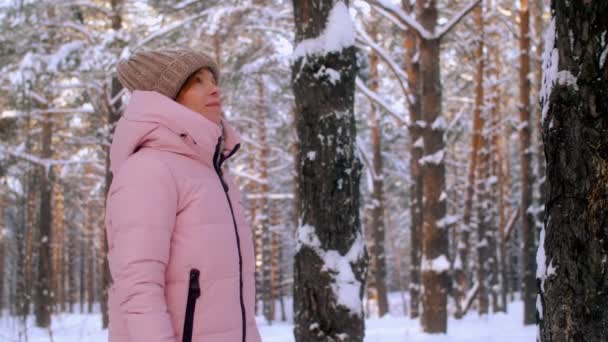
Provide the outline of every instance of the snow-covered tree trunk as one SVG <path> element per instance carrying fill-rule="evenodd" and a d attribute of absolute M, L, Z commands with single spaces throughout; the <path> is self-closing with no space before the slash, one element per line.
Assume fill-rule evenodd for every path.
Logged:
<path fill-rule="evenodd" d="M 524 302 L 524 324 L 532 324 L 536 323 L 535 312 L 536 284 L 535 275 L 536 264 L 534 256 L 535 250 L 534 218 L 531 210 L 532 202 L 533 180 L 531 160 L 533 153 L 531 142 L 531 132 L 532 124 L 530 116 L 530 94 L 531 88 L 530 75 L 530 33 L 529 26 L 530 20 L 528 0 L 520 0 L 519 17 L 520 57 L 519 84 L 519 114 L 520 168 L 521 187 L 520 194 L 520 211 L 522 247 L 522 265 L 523 277 L 522 298 Z"/>
<path fill-rule="evenodd" d="M 422 310 L 421 323 L 424 331 L 431 333 L 445 333 L 447 329 L 447 301 L 449 264 L 448 253 L 448 242 L 449 236 L 445 220 L 446 210 L 444 143 L 445 120 L 442 115 L 441 105 L 442 99 L 440 75 L 440 39 L 423 39 L 420 44 L 421 113 L 424 124 L 422 131 L 424 156 L 419 160 L 424 184 L 423 188 L 422 257 L 421 267 L 422 287 Z M 427 31 L 434 32 L 437 24 L 438 12 L 435 0 L 417 0 L 418 17 L 421 24 Z"/>
<path fill-rule="evenodd" d="M 542 124 L 541 120 L 540 107 L 538 103 L 539 94 L 542 83 L 542 79 L 543 27 L 543 15 L 545 11 L 544 0 L 533 0 L 532 8 L 535 47 L 534 62 L 534 95 L 532 103 L 534 123 L 534 140 L 536 164 L 535 171 L 535 208 L 534 212 L 535 218 L 535 227 L 537 232 L 542 228 L 544 217 L 544 206 L 546 195 L 546 164 L 542 139 Z"/>
<path fill-rule="evenodd" d="M 420 301 L 421 277 L 420 272 L 422 243 L 421 239 L 422 225 L 422 194 L 423 188 L 422 175 L 418 161 L 422 157 L 423 143 L 420 124 L 422 119 L 420 107 L 419 57 L 419 47 L 417 34 L 411 27 L 405 32 L 404 47 L 405 52 L 404 61 L 407 78 L 410 100 L 408 106 L 410 121 L 408 128 L 409 137 L 410 161 L 410 171 L 411 181 L 409 189 L 410 195 L 410 284 L 409 288 L 410 298 L 410 318 L 417 318 L 420 314 Z M 406 13 L 414 13 L 414 7 L 411 0 L 402 0 L 402 7 Z"/>
<path fill-rule="evenodd" d="M 478 141 L 476 160 L 476 201 L 475 206 L 476 210 L 477 238 L 476 248 L 477 254 L 476 272 L 478 285 L 477 297 L 479 314 L 488 314 L 489 302 L 489 290 L 490 285 L 488 280 L 490 271 L 489 267 L 490 255 L 490 242 L 488 238 L 490 231 L 489 192 L 487 180 L 489 176 L 489 146 L 487 136 L 488 130 L 486 126 L 487 113 L 484 100 L 484 74 L 485 70 L 483 6 L 477 6 L 473 11 L 475 26 L 479 33 L 476 37 L 475 58 L 476 65 L 475 86 L 474 127 L 473 138 Z"/>
<path fill-rule="evenodd" d="M 497 285 L 493 292 L 493 312 L 500 311 L 506 312 L 508 288 L 507 275 L 505 227 L 506 223 L 505 202 L 505 185 L 503 167 L 503 157 L 502 138 L 503 131 L 502 114 L 503 88 L 500 83 L 502 66 L 502 61 L 500 49 L 501 39 L 498 12 L 492 1 L 486 1 L 489 14 L 488 41 L 488 71 L 490 118 L 490 153 L 492 161 L 492 172 L 493 180 L 491 184 L 491 191 L 495 200 L 493 208 L 494 219 L 493 224 L 494 230 L 494 241 L 497 246 L 495 250 L 497 260 L 494 264 L 494 276 L 493 280 Z M 498 301 L 498 292 L 500 292 L 500 305 Z"/>
<path fill-rule="evenodd" d="M 552 19 L 546 31 L 545 42 L 543 87 L 541 94 L 543 121 L 543 138 L 547 163 L 547 195 L 544 228 L 541 232 L 537 257 L 538 266 L 537 275 L 540 285 L 540 294 L 538 299 L 539 329 L 538 341 L 605 341 L 608 334 L 608 159 L 608 65 L 607 61 L 608 49 L 608 1 L 552 0 L 551 5 Z"/>
<path fill-rule="evenodd" d="M 293 53 L 292 82 L 296 105 L 296 123 L 300 149 L 298 156 L 298 212 L 300 218 L 294 268 L 294 333 L 297 341 L 362 341 L 364 336 L 364 321 L 362 313 L 362 300 L 367 269 L 367 257 L 359 216 L 359 183 L 361 164 L 355 154 L 356 130 L 353 110 L 355 79 L 357 71 L 355 49 L 355 29 L 345 1 L 293 0 L 296 32 L 296 46 Z"/>

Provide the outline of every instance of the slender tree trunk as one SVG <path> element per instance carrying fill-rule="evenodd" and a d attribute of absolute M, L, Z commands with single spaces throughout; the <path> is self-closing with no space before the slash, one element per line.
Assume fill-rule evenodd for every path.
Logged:
<path fill-rule="evenodd" d="M 54 173 L 52 167 L 48 167 L 43 170 L 39 184 L 40 188 L 40 218 L 38 224 L 39 234 L 37 272 L 35 286 L 35 306 L 36 326 L 46 328 L 51 325 L 51 319 L 54 297 L 54 288 L 51 277 L 52 263 L 51 245 L 52 235 L 52 189 L 54 177 Z M 42 130 L 42 147 L 41 158 L 45 158 L 50 159 L 53 155 L 51 147 L 53 130 L 52 114 L 46 114 Z"/>
<path fill-rule="evenodd" d="M 263 79 L 260 77 L 257 82 L 258 94 L 258 103 L 257 107 L 258 113 L 258 118 L 257 122 L 258 128 L 258 141 L 260 145 L 258 159 L 260 167 L 259 171 L 261 181 L 259 193 L 260 197 L 257 202 L 260 212 L 256 221 L 261 231 L 262 275 L 263 314 L 269 324 L 273 319 L 272 308 L 274 299 L 272 285 L 272 238 L 270 230 L 268 200 L 267 196 L 269 192 L 267 164 L 268 154 L 266 124 L 267 108 L 266 104 Z"/>
<path fill-rule="evenodd" d="M 543 42 L 543 21 L 542 17 L 544 12 L 544 0 L 533 0 L 532 12 L 533 16 L 533 21 L 535 36 L 535 55 L 534 63 L 535 95 L 532 105 L 534 109 L 534 129 L 536 133 L 535 138 L 536 153 L 535 153 L 537 161 L 536 166 L 536 185 L 538 189 L 537 207 L 535 220 L 537 229 L 541 229 L 543 225 L 544 216 L 544 206 L 546 194 L 546 170 L 544 149 L 542 139 L 542 128 L 540 108 L 538 101 L 540 91 L 542 83 L 542 64 Z"/>
<path fill-rule="evenodd" d="M 63 191 L 61 183 L 56 181 L 53 185 L 53 225 L 54 233 L 52 234 L 53 240 L 52 245 L 53 259 L 53 285 L 55 289 L 56 298 L 55 303 L 56 303 L 54 312 L 61 312 L 65 310 L 65 302 L 64 297 L 65 293 L 64 280 L 65 273 L 64 268 L 65 261 L 63 257 L 65 252 L 64 243 L 65 239 L 63 196 Z M 57 175 L 61 174 L 61 165 L 54 165 L 54 171 Z M 60 156 L 57 150 L 54 157 L 58 160 Z"/>
<path fill-rule="evenodd" d="M 537 258 L 539 262 L 537 274 L 540 286 L 539 306 L 539 341 L 581 341 L 596 342 L 605 341 L 608 334 L 608 243 L 608 135 L 606 131 L 608 124 L 608 74 L 606 33 L 608 29 L 608 1 L 552 0 L 551 5 L 552 19 L 548 28 L 544 66 L 543 89 L 541 93 L 544 147 L 547 160 L 547 194 L 545 224 L 541 231 Z"/>
<path fill-rule="evenodd" d="M 300 146 L 298 180 L 299 205 L 298 212 L 300 219 L 294 269 L 294 332 L 296 341 L 320 341 L 337 340 L 362 341 L 364 336 L 364 323 L 361 300 L 364 292 L 368 256 L 363 239 L 359 214 L 359 183 L 361 164 L 355 154 L 356 130 L 353 109 L 356 71 L 354 39 L 342 41 L 343 49 L 313 53 L 297 57 L 292 66 L 292 81 L 296 105 L 296 124 Z M 330 17 L 349 17 L 347 3 L 340 1 L 330 1 L 310 0 L 293 0 L 296 31 L 296 45 L 304 40 L 317 38 Z M 354 34 L 354 23 L 342 21 L 343 29 Z M 335 70 L 340 77 L 332 77 L 324 72 L 328 68 Z M 347 299 L 341 288 L 349 288 Z"/>
<path fill-rule="evenodd" d="M 535 249 L 534 218 L 530 210 L 532 203 L 532 192 L 533 182 L 531 166 L 531 158 L 532 154 L 531 145 L 530 95 L 531 88 L 529 75 L 530 71 L 530 50 L 529 11 L 528 0 L 520 0 L 519 22 L 520 28 L 520 68 L 519 72 L 520 92 L 520 124 L 519 129 L 520 149 L 521 185 L 520 212 L 523 246 L 523 258 L 522 262 L 523 274 L 522 298 L 524 302 L 524 324 L 536 324 L 536 287 L 535 272 L 536 268 Z"/>
<path fill-rule="evenodd" d="M 408 107 L 411 119 L 408 128 L 410 139 L 410 166 L 411 182 L 409 190 L 410 194 L 410 241 L 410 284 L 409 288 L 410 298 L 410 318 L 417 318 L 420 313 L 420 301 L 421 279 L 420 271 L 422 243 L 421 239 L 422 227 L 422 207 L 423 185 L 421 167 L 418 162 L 423 153 L 423 142 L 421 129 L 422 117 L 420 106 L 420 85 L 419 78 L 420 68 L 418 55 L 419 49 L 418 37 L 412 29 L 408 29 L 405 35 L 404 42 L 405 58 L 404 56 L 405 67 L 408 77 L 408 88 L 410 92 Z M 414 13 L 414 7 L 410 0 L 402 0 L 402 7 L 406 13 Z"/>
<path fill-rule="evenodd" d="M 493 312 L 499 311 L 506 312 L 507 308 L 507 298 L 508 290 L 506 254 L 506 240 L 504 228 L 506 224 L 505 209 L 505 184 L 503 166 L 503 159 L 502 136 L 503 131 L 502 120 L 502 110 L 501 103 L 503 95 L 500 88 L 501 68 L 502 62 L 499 48 L 499 44 L 501 36 L 499 30 L 493 29 L 490 38 L 489 58 L 490 62 L 489 69 L 491 86 L 490 90 L 491 96 L 491 137 L 493 172 L 493 176 L 497 179 L 492 185 L 492 192 L 497 198 L 498 230 L 497 234 L 498 246 L 498 262 L 495 263 L 495 274 L 496 280 L 500 287 L 500 305 L 495 298 L 493 304 Z M 492 23 L 495 29 L 497 23 L 497 12 L 491 1 L 488 1 L 488 8 L 490 12 Z M 494 297 L 499 296 L 494 290 Z"/>
<path fill-rule="evenodd" d="M 0 316 L 1 318 L 5 308 L 5 285 L 8 281 L 7 272 L 7 268 L 5 265 L 5 258 L 8 241 L 7 237 L 5 233 L 8 231 L 5 226 L 6 221 L 4 216 L 5 212 L 6 203 L 4 194 L 0 194 Z"/>
<path fill-rule="evenodd" d="M 442 113 L 441 105 L 442 99 L 440 75 L 440 39 L 423 39 L 420 44 L 421 111 L 424 124 L 423 133 L 424 155 L 420 161 L 424 186 L 423 191 L 424 200 L 422 205 L 423 209 L 422 254 L 422 314 L 421 323 L 424 331 L 428 333 L 445 333 L 447 329 L 447 305 L 448 279 L 449 264 L 448 253 L 448 241 L 449 237 L 445 225 L 438 224 L 444 221 L 446 213 L 445 168 L 444 159 L 445 155 L 443 138 L 445 123 Z M 417 0 L 418 17 L 421 24 L 427 31 L 434 32 L 437 25 L 438 12 L 435 0 Z"/>
<path fill-rule="evenodd" d="M 85 280 L 87 307 L 87 313 L 93 313 L 93 304 L 96 300 L 95 295 L 95 275 L 97 272 L 95 255 L 96 257 L 95 248 L 96 222 L 95 217 L 96 213 L 91 194 L 94 184 L 94 176 L 91 164 L 87 164 L 85 170 L 84 191 L 89 194 L 89 198 L 85 204 L 84 227 L 84 231 L 86 235 L 86 273 Z"/>
<path fill-rule="evenodd" d="M 106 231 L 104 227 L 99 237 L 100 245 L 99 267 L 101 274 L 101 296 L 102 326 L 105 330 L 109 325 L 108 302 L 108 291 L 112 283 L 111 274 L 109 268 L 109 263 L 107 258 L 108 252 L 108 244 Z M 118 100 L 115 104 L 106 103 L 106 123 L 110 128 L 110 136 L 113 136 L 115 125 L 119 119 L 121 114 L 122 101 Z M 111 26 L 113 30 L 118 31 L 122 29 L 122 24 L 123 20 L 122 13 L 124 4 L 124 0 L 110 0 L 111 10 Z M 109 145 L 105 149 L 105 168 L 104 191 L 104 205 L 113 177 L 110 168 L 110 156 Z M 110 94 L 109 98 L 114 98 L 122 90 L 122 86 L 116 77 L 112 77 L 110 84 Z"/>
<path fill-rule="evenodd" d="M 371 222 L 371 233 L 373 242 L 370 249 L 370 270 L 372 274 L 374 286 L 377 298 L 378 312 L 379 317 L 384 316 L 388 311 L 388 304 L 386 284 L 385 236 L 384 213 L 384 191 L 381 131 L 381 122 L 382 114 L 376 106 L 372 103 L 371 114 L 371 127 L 373 158 L 372 165 L 376 178 L 373 179 L 373 186 L 371 198 L 371 210 L 370 214 Z M 376 93 L 378 90 L 378 55 L 372 52 L 370 59 L 370 89 Z M 377 34 L 377 21 L 374 21 L 370 26 L 370 35 L 375 41 Z"/>

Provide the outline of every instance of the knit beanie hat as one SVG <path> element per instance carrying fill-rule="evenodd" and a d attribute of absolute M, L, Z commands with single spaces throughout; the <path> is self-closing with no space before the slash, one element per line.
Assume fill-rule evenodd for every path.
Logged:
<path fill-rule="evenodd" d="M 131 91 L 137 90 L 156 91 L 172 99 L 176 98 L 181 88 L 190 75 L 202 68 L 206 67 L 210 69 L 219 84 L 219 69 L 213 58 L 204 53 L 188 48 L 179 48 L 177 49 L 171 49 L 140 51 L 133 54 L 127 59 L 122 59 L 118 62 L 117 67 L 118 78 L 121 84 Z"/>

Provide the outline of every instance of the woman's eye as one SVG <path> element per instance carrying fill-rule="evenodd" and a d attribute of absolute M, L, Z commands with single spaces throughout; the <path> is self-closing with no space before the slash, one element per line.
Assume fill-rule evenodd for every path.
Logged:
<path fill-rule="evenodd" d="M 203 83 L 202 79 L 200 77 L 196 77 L 197 81 L 197 82 L 202 83 Z"/>

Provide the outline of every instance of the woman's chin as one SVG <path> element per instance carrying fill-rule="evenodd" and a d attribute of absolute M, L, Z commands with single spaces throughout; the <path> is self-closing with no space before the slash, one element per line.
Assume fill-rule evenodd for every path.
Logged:
<path fill-rule="evenodd" d="M 198 111 L 200 114 L 211 121 L 212 121 L 219 124 L 221 120 L 222 116 L 221 114 L 222 112 L 220 107 L 217 107 L 217 109 L 213 108 L 213 109 L 206 108 Z"/>

